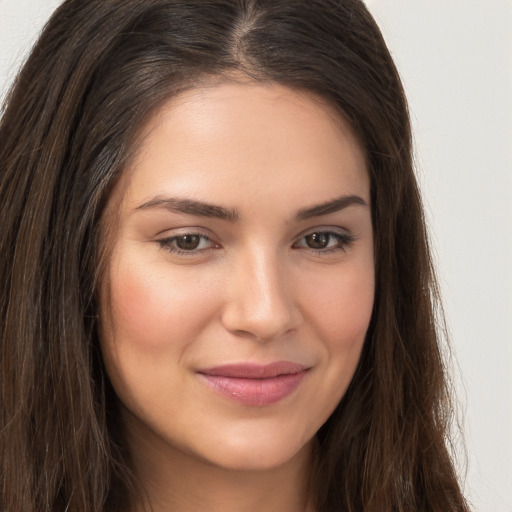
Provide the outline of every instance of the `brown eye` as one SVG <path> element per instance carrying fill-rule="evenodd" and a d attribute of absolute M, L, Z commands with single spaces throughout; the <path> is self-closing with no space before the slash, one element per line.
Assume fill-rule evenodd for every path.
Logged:
<path fill-rule="evenodd" d="M 187 250 L 189 251 L 197 249 L 201 241 L 201 237 L 197 235 L 191 234 L 180 236 L 175 238 L 175 243 L 178 248 L 182 250 Z"/>
<path fill-rule="evenodd" d="M 216 246 L 207 236 L 197 233 L 187 233 L 185 234 L 171 237 L 158 240 L 157 241 L 161 248 L 173 253 L 190 256 L 197 255 L 207 250 L 215 248 Z"/>
<path fill-rule="evenodd" d="M 340 250 L 345 252 L 351 245 L 355 239 L 353 235 L 347 232 L 329 231 L 314 231 L 304 236 L 295 243 L 293 247 L 308 249 L 318 254 L 333 254 Z"/>
<path fill-rule="evenodd" d="M 312 233 L 306 236 L 305 235 L 305 239 L 307 246 L 313 249 L 324 249 L 328 247 L 331 237 L 330 233 L 325 233 L 319 232 L 317 233 Z"/>

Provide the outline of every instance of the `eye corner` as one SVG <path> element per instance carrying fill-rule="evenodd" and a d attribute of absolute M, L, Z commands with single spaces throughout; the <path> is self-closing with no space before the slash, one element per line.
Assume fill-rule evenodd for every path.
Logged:
<path fill-rule="evenodd" d="M 197 232 L 184 232 L 156 239 L 155 241 L 161 249 L 175 255 L 189 257 L 203 255 L 211 250 L 219 249 L 222 247 L 217 242 L 213 241 L 211 237 L 203 233 Z"/>
<path fill-rule="evenodd" d="M 292 248 L 306 250 L 315 254 L 322 255 L 334 254 L 340 251 L 346 252 L 357 239 L 355 235 L 345 229 L 337 228 L 319 227 L 308 231 L 300 235 L 298 239 L 292 244 Z"/>

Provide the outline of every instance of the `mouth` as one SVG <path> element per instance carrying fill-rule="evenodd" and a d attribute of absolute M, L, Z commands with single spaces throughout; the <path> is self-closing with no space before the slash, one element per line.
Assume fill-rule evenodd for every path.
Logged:
<path fill-rule="evenodd" d="M 248 406 L 263 407 L 279 402 L 294 392 L 305 376 L 309 368 L 295 363 L 284 361 L 280 361 L 265 365 L 261 365 L 249 363 L 235 364 L 229 364 L 201 370 L 197 372 L 202 379 L 217 392 L 230 399 Z"/>

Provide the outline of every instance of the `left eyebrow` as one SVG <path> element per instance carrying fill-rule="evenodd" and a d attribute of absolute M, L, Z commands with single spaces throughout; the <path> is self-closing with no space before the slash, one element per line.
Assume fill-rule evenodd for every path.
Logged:
<path fill-rule="evenodd" d="M 151 208 L 164 209 L 172 212 L 181 213 L 194 216 L 211 217 L 234 222 L 238 221 L 238 213 L 234 210 L 228 209 L 223 207 L 189 199 L 166 197 L 155 197 L 155 198 L 135 208 L 136 210 L 153 209 Z"/>
<path fill-rule="evenodd" d="M 330 201 L 299 210 L 296 216 L 296 220 L 304 220 L 337 212 L 353 205 L 368 206 L 367 202 L 359 196 L 355 195 L 344 195 Z"/>

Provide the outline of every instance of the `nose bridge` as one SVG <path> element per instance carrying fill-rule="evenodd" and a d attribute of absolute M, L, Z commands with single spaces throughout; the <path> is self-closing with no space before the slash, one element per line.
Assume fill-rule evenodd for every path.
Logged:
<path fill-rule="evenodd" d="M 247 251 L 239 255 L 235 268 L 230 277 L 228 302 L 223 317 L 224 327 L 233 332 L 241 332 L 248 333 L 263 341 L 274 339 L 293 328 L 297 320 L 295 304 L 289 276 L 276 251 L 268 247 L 260 247 L 253 250 Z"/>

